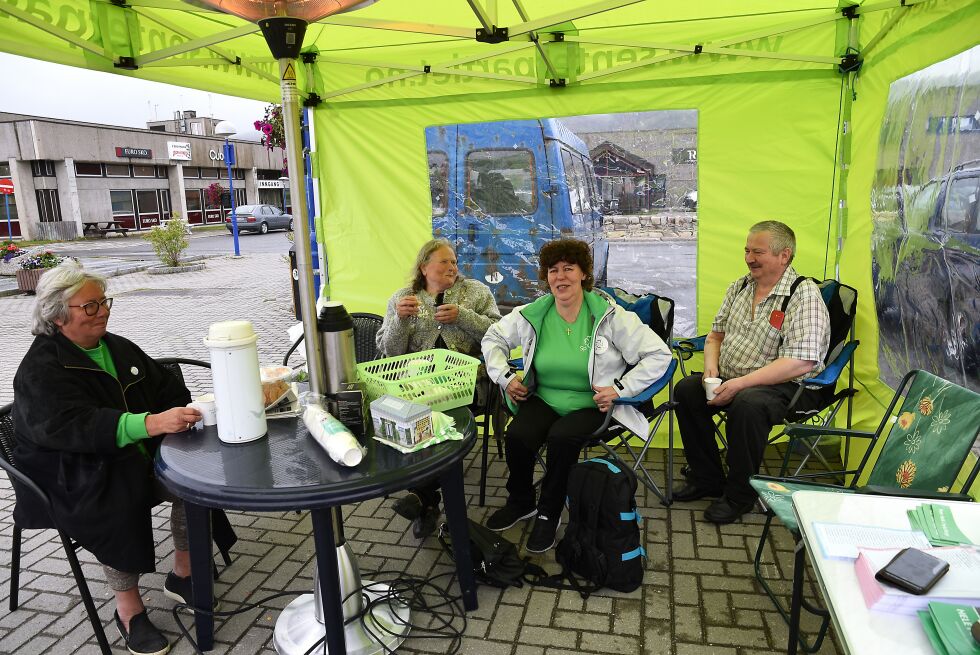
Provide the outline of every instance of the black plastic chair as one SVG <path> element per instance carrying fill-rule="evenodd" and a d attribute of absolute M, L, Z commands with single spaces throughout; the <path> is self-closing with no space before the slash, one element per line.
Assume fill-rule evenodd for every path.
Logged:
<path fill-rule="evenodd" d="M 12 403 L 0 408 L 0 466 L 7 474 L 11 481 L 16 498 L 26 493 L 32 494 L 39 500 L 45 509 L 50 520 L 50 527 L 57 530 L 67 557 L 89 619 L 91 623 L 101 651 L 105 655 L 110 655 L 111 651 L 99 616 L 77 557 L 76 551 L 82 547 L 67 535 L 59 526 L 53 514 L 48 496 L 37 484 L 15 466 L 12 455 L 16 444 L 12 411 Z M 15 522 L 12 533 L 10 594 L 9 605 L 10 611 L 17 611 L 18 601 L 21 543 L 21 529 Z"/>
<path fill-rule="evenodd" d="M 376 336 L 383 323 L 383 316 L 371 313 L 356 312 L 351 314 L 354 324 L 355 356 L 357 363 L 372 361 L 378 358 L 378 353 Z"/>

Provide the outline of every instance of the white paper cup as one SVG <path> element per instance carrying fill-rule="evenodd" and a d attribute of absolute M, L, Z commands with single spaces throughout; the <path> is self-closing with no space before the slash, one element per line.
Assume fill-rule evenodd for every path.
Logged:
<path fill-rule="evenodd" d="M 710 378 L 703 378 L 703 384 L 707 400 L 710 401 L 714 399 L 717 387 L 722 383 L 722 379 L 709 377 Z"/>
<path fill-rule="evenodd" d="M 205 394 L 195 399 L 195 401 L 187 405 L 198 410 L 202 415 L 202 420 L 197 423 L 195 427 L 200 429 L 204 426 L 212 426 L 217 424 L 217 416 L 216 405 L 213 394 Z"/>

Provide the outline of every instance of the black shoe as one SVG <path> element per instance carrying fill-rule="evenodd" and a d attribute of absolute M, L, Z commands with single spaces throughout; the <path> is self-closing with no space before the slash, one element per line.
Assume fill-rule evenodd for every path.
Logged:
<path fill-rule="evenodd" d="M 426 538 L 434 533 L 436 529 L 440 515 L 440 510 L 438 506 L 430 506 L 423 509 L 420 516 L 412 522 L 413 534 L 416 538 L 421 540 Z"/>
<path fill-rule="evenodd" d="M 718 488 L 704 486 L 689 481 L 681 488 L 673 493 L 672 499 L 676 501 L 685 502 L 692 501 L 707 497 L 717 497 L 722 495 L 722 489 Z"/>
<path fill-rule="evenodd" d="M 529 508 L 523 508 L 512 505 L 508 503 L 503 507 L 495 511 L 485 522 L 485 526 L 489 529 L 495 531 L 503 531 L 510 528 L 520 521 L 534 517 L 537 513 L 537 509 L 533 507 Z"/>
<path fill-rule="evenodd" d="M 525 548 L 528 552 L 537 553 L 542 553 L 554 547 L 557 542 L 557 531 L 561 524 L 561 519 L 560 515 L 554 520 L 539 514 L 536 518 L 530 534 L 526 543 Z"/>
<path fill-rule="evenodd" d="M 168 573 L 163 590 L 165 596 L 172 599 L 177 602 L 193 607 L 192 580 L 190 576 L 184 577 L 179 577 L 172 571 Z M 220 603 L 216 598 L 214 601 L 214 611 L 218 611 L 220 607 Z"/>
<path fill-rule="evenodd" d="M 134 655 L 163 655 L 169 651 L 170 645 L 166 638 L 152 623 L 149 619 L 146 610 L 132 617 L 129 622 L 129 631 L 126 630 L 117 612 L 113 612 L 117 628 L 129 651 Z"/>
<path fill-rule="evenodd" d="M 396 500 L 391 507 L 395 513 L 409 521 L 415 521 L 421 517 L 423 510 L 423 506 L 418 495 L 412 492 L 405 496 Z"/>
<path fill-rule="evenodd" d="M 736 521 L 743 515 L 751 511 L 755 504 L 754 502 L 744 503 L 733 502 L 723 496 L 712 502 L 705 512 L 704 517 L 706 520 L 719 525 L 729 524 Z"/>

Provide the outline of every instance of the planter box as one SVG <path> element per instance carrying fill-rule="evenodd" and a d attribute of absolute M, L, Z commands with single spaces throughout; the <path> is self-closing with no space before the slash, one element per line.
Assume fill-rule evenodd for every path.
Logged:
<path fill-rule="evenodd" d="M 34 293 L 37 285 L 41 277 L 48 269 L 33 269 L 27 270 L 21 269 L 16 271 L 16 278 L 19 291 L 30 293 Z"/>

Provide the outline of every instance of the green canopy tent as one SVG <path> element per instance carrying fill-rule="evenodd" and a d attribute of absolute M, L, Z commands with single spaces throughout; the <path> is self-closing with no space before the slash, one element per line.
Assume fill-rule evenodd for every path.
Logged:
<path fill-rule="evenodd" d="M 568 115 L 672 109 L 697 109 L 699 163 L 698 326 L 707 329 L 727 283 L 744 269 L 740 244 L 749 225 L 767 217 L 790 222 L 800 239 L 796 268 L 809 275 L 839 278 L 858 288 L 863 300 L 858 314 L 858 420 L 891 395 L 877 379 L 877 331 L 870 272 L 871 192 L 880 129 L 891 82 L 979 43 L 980 3 L 975 0 L 891 0 L 840 5 L 809 0 L 673 3 L 633 0 L 602 0 L 575 7 L 553 0 L 383 0 L 354 12 L 332 16 L 309 26 L 298 72 L 300 88 L 314 112 L 315 141 L 313 163 L 319 197 L 318 235 L 328 254 L 331 293 L 355 310 L 379 311 L 391 291 L 402 284 L 418 245 L 432 233 L 424 129 L 432 125 Z M 174 0 L 3 0 L 0 4 L 0 50 L 54 62 L 269 101 L 279 98 L 278 67 L 256 25 L 191 3 Z"/>

